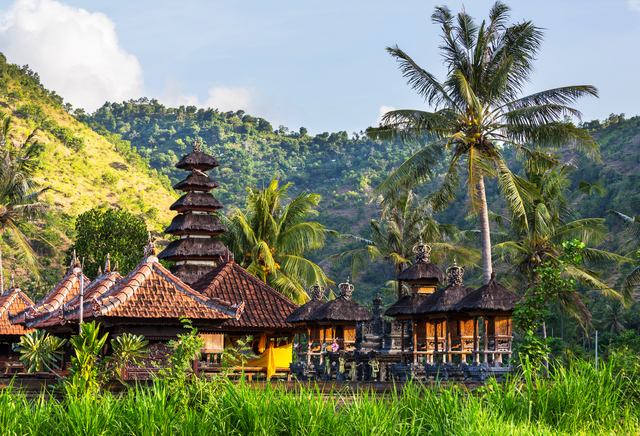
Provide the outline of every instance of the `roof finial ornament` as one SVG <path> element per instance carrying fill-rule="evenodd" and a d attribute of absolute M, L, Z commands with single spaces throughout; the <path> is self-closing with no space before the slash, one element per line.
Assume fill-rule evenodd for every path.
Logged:
<path fill-rule="evenodd" d="M 119 267 L 119 263 L 120 262 L 116 261 L 113 271 L 116 272 L 118 271 Z"/>
<path fill-rule="evenodd" d="M 97 276 L 95 277 L 99 277 L 103 275 L 102 268 L 99 264 L 98 269 Z"/>
<path fill-rule="evenodd" d="M 8 288 L 12 291 L 15 290 L 16 287 L 15 286 L 14 275 L 12 274 L 11 273 L 11 277 L 10 288 Z"/>
<path fill-rule="evenodd" d="M 315 285 L 312 286 L 308 288 L 308 292 L 311 297 L 312 302 L 313 301 L 317 300 L 321 301 L 325 298 L 324 297 L 325 288 L 321 286 L 320 285 L 318 281 L 317 279 Z"/>
<path fill-rule="evenodd" d="M 78 260 L 77 258 L 76 251 L 74 248 L 73 253 L 73 255 L 71 261 L 70 267 L 73 268 L 77 266 L 79 266 Z"/>
<path fill-rule="evenodd" d="M 462 278 L 464 274 L 464 268 L 458 266 L 456 258 L 454 258 L 453 265 L 446 270 L 448 278 L 449 285 L 454 286 L 462 286 L 463 282 Z"/>
<path fill-rule="evenodd" d="M 107 273 L 111 272 L 111 266 L 110 257 L 110 253 L 107 253 L 107 255 L 105 265 L 104 272 Z"/>
<path fill-rule="evenodd" d="M 144 255 L 144 256 L 147 261 L 151 257 L 155 258 L 150 260 L 155 260 L 157 263 L 156 252 L 156 247 L 151 236 L 150 231 L 148 233 L 148 242 L 145 248 Z"/>
<path fill-rule="evenodd" d="M 339 298 L 342 297 L 348 300 L 350 299 L 354 288 L 353 284 L 349 284 L 349 277 L 348 277 L 345 283 L 341 283 L 339 286 L 340 292 L 339 294 Z"/>
<path fill-rule="evenodd" d="M 422 237 L 421 236 L 419 242 L 415 247 L 414 245 L 413 251 L 415 255 L 416 262 L 423 263 L 431 263 L 430 255 L 431 251 L 431 247 L 423 243 Z"/>
<path fill-rule="evenodd" d="M 193 151 L 197 153 L 202 152 L 201 148 L 202 144 L 202 142 L 197 139 L 192 142 Z"/>

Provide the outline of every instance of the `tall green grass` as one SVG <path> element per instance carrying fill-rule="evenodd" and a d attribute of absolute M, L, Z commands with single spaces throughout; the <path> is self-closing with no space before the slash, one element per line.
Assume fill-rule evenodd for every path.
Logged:
<path fill-rule="evenodd" d="M 309 435 L 481 435 L 485 436 L 530 435 L 640 435 L 639 405 L 629 393 L 631 388 L 628 378 L 615 372 L 612 365 L 602 365 L 597 372 L 590 363 L 575 361 L 567 367 L 555 366 L 548 379 L 537 378 L 529 369 L 517 378 L 502 384 L 490 381 L 483 387 L 470 392 L 459 385 L 443 384 L 429 387 L 416 383 L 407 385 L 403 392 L 381 396 L 366 392 L 342 391 L 324 395 L 316 388 L 300 388 L 291 393 L 275 384 L 259 391 L 244 383 L 235 385 L 225 380 L 201 381 L 179 387 L 157 380 L 150 386 L 137 386 L 117 397 L 109 393 L 61 400 L 40 398 L 33 400 L 11 387 L 0 392 L 0 434 L 7 435 Z"/>

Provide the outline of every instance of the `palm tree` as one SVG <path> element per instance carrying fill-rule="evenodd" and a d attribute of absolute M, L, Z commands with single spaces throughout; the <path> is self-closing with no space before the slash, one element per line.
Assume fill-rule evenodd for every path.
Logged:
<path fill-rule="evenodd" d="M 27 265 L 31 270 L 34 276 L 39 279 L 37 256 L 21 229 L 24 224 L 41 217 L 50 207 L 39 200 L 39 195 L 51 188 L 47 187 L 40 189 L 32 177 L 35 170 L 36 159 L 41 149 L 41 144 L 33 139 L 37 129 L 32 132 L 22 144 L 14 144 L 8 139 L 11 128 L 11 117 L 6 117 L 2 122 L 0 129 L 0 236 L 7 234 L 9 244 L 19 261 Z M 2 252 L 0 243 L 0 290 L 4 287 L 2 264 Z"/>
<path fill-rule="evenodd" d="M 405 190 L 395 197 L 392 202 L 381 202 L 382 212 L 381 220 L 370 219 L 370 227 L 372 235 L 370 240 L 349 234 L 341 235 L 344 240 L 357 242 L 363 245 L 359 248 L 350 250 L 331 256 L 332 260 L 349 259 L 350 263 L 351 274 L 355 276 L 359 274 L 368 261 L 373 261 L 382 259 L 388 261 L 394 265 L 394 274 L 396 278 L 406 267 L 412 264 L 411 255 L 414 246 L 421 240 L 429 244 L 433 250 L 431 256 L 434 263 L 441 263 L 448 257 L 454 256 L 465 264 L 473 264 L 477 257 L 476 251 L 454 243 L 456 231 L 455 226 L 442 224 L 433 219 L 430 204 L 425 198 L 421 200 L 410 190 Z M 402 290 L 398 282 L 396 289 L 398 298 L 402 298 Z"/>
<path fill-rule="evenodd" d="M 638 253 L 640 249 L 640 216 L 636 215 L 632 217 L 626 215 L 620 212 L 614 210 L 610 210 L 606 213 L 616 216 L 622 222 L 623 226 L 629 233 L 630 237 L 622 244 L 621 249 L 630 248 L 631 252 L 626 255 L 629 257 L 636 256 L 636 262 L 638 259 Z M 636 266 L 625 278 L 623 285 L 623 293 L 626 295 L 637 296 L 637 287 L 640 286 L 640 266 Z"/>
<path fill-rule="evenodd" d="M 273 179 L 267 188 L 260 190 L 256 188 L 247 188 L 246 212 L 236 209 L 231 216 L 222 218 L 230 231 L 221 238 L 230 247 L 239 263 L 249 272 L 295 302 L 304 303 L 308 298 L 305 288 L 317 281 L 326 287 L 332 284 L 318 265 L 304 258 L 303 254 L 320 248 L 324 245 L 327 231 L 320 223 L 307 221 L 322 197 L 306 192 L 302 193 L 286 204 L 288 190 L 292 183 L 280 187 L 278 180 Z"/>
<path fill-rule="evenodd" d="M 537 283 L 536 269 L 548 261 L 553 265 L 559 265 L 564 241 L 576 238 L 588 245 L 597 244 L 603 241 L 608 232 L 604 224 L 604 219 L 596 218 L 580 218 L 570 205 L 570 199 L 562 196 L 571 184 L 569 176 L 576 168 L 570 163 L 544 172 L 526 171 L 526 181 L 533 191 L 524 205 L 526 214 L 520 215 L 513 211 L 506 232 L 493 234 L 494 250 L 501 264 L 507 268 L 508 276 L 524 282 L 534 288 Z M 608 298 L 622 300 L 627 304 L 631 304 L 630 295 L 618 293 L 596 278 L 597 274 L 589 268 L 611 262 L 623 262 L 629 259 L 606 251 L 586 246 L 582 253 L 583 265 L 566 265 L 569 274 L 586 285 L 597 289 Z M 560 306 L 574 316 L 590 319 L 590 315 L 576 293 L 564 293 L 558 296 Z M 581 192 L 589 192 L 600 188 L 596 186 L 582 182 Z"/>
<path fill-rule="evenodd" d="M 526 183 L 510 171 L 502 155 L 503 147 L 513 147 L 525 157 L 540 157 L 547 164 L 555 164 L 555 159 L 545 154 L 544 149 L 569 146 L 587 153 L 590 157 L 598 159 L 597 144 L 590 134 L 571 123 L 566 116 L 581 116 L 580 112 L 568 106 L 582 96 L 597 96 L 597 89 L 590 85 L 560 87 L 525 96 L 520 96 L 533 71 L 533 62 L 542 42 L 543 31 L 528 21 L 509 25 L 509 7 L 497 1 L 490 10 L 489 21 L 479 25 L 463 11 L 454 17 L 447 7 L 436 7 L 431 20 L 441 26 L 443 42 L 440 47 L 448 73 L 444 82 L 438 81 L 434 75 L 418 66 L 414 60 L 397 47 L 388 47 L 387 51 L 399 61 L 401 71 L 411 85 L 435 111 L 396 110 L 385 113 L 379 127 L 366 129 L 371 139 L 431 142 L 406 161 L 376 188 L 376 193 L 384 195 L 400 190 L 405 186 L 414 187 L 433 174 L 431 169 L 444 156 L 449 156 L 449 165 L 441 187 L 430 196 L 435 211 L 439 211 L 455 199 L 457 189 L 461 183 L 461 166 L 465 169 L 471 213 L 479 214 L 484 282 L 489 283 L 492 272 L 489 218 L 486 200 L 484 178 L 497 176 L 501 191 L 509 207 L 526 222 L 523 192 Z"/>

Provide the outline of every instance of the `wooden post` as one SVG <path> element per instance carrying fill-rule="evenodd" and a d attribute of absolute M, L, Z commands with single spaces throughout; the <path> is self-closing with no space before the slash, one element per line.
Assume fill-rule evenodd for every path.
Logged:
<path fill-rule="evenodd" d="M 479 350 L 478 329 L 478 318 L 476 315 L 473 319 L 473 330 L 474 328 L 473 337 L 473 363 L 478 363 L 479 361 L 479 353 L 478 355 Z"/>
<path fill-rule="evenodd" d="M 404 363 L 405 360 L 404 357 L 405 346 L 404 341 L 404 320 L 401 320 L 401 363 Z"/>
<path fill-rule="evenodd" d="M 197 356 L 192 362 L 192 367 L 194 375 L 195 375 L 197 378 L 198 374 L 199 359 Z"/>
<path fill-rule="evenodd" d="M 484 338 L 484 346 L 483 363 L 487 362 L 488 346 L 488 320 L 486 316 L 483 316 L 484 330 L 483 334 Z"/>
<path fill-rule="evenodd" d="M 436 322 L 435 321 L 433 325 L 434 329 L 434 338 L 433 363 L 436 364 L 438 359 L 436 354 L 439 350 L 439 346 L 438 329 L 438 323 Z"/>
<path fill-rule="evenodd" d="M 417 365 L 417 326 L 418 324 L 414 322 L 413 325 L 413 363 Z"/>
<path fill-rule="evenodd" d="M 443 360 L 449 363 L 453 362 L 452 361 L 451 350 L 451 332 L 449 326 L 449 319 L 445 317 L 445 336 L 446 340 L 445 347 L 446 354 Z"/>
<path fill-rule="evenodd" d="M 310 364 L 311 360 L 312 344 L 311 328 L 307 328 L 308 340 L 308 345 L 306 354 L 306 358 L 307 364 Z"/>

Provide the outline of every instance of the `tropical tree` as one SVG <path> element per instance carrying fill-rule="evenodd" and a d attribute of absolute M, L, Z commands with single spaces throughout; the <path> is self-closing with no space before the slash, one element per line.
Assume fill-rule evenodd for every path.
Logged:
<path fill-rule="evenodd" d="M 5 117 L 0 126 L 0 236 L 7 235 L 7 241 L 18 261 L 26 265 L 31 271 L 36 280 L 40 280 L 37 257 L 27 238 L 21 229 L 26 223 L 31 222 L 42 216 L 49 210 L 49 206 L 39 200 L 39 196 L 51 187 L 40 188 L 33 178 L 37 159 L 42 149 L 42 144 L 35 140 L 37 129 L 31 132 L 23 143 L 14 143 L 9 137 L 12 125 L 10 117 Z M 0 245 L 0 289 L 4 289 L 4 281 L 2 263 L 2 250 Z"/>
<path fill-rule="evenodd" d="M 610 210 L 606 213 L 616 216 L 622 222 L 623 226 L 629 233 L 629 237 L 620 247 L 621 250 L 631 250 L 626 256 L 635 259 L 636 265 L 632 270 L 625 278 L 623 285 L 623 293 L 637 298 L 638 287 L 640 284 L 640 265 L 637 264 L 640 259 L 640 216 L 636 215 L 632 217 L 626 215 L 620 212 L 614 210 Z"/>
<path fill-rule="evenodd" d="M 278 180 L 273 179 L 266 189 L 248 188 L 245 212 L 236 208 L 230 217 L 221 217 L 230 231 L 221 237 L 233 252 L 236 260 L 252 274 L 295 302 L 302 303 L 308 299 L 305 288 L 316 282 L 328 286 L 333 283 L 326 276 L 321 267 L 305 258 L 304 254 L 322 247 L 328 231 L 320 223 L 307 221 L 322 197 L 305 191 L 289 202 L 287 193 L 292 183 L 280 186 Z"/>
<path fill-rule="evenodd" d="M 99 268 L 104 262 L 108 254 L 113 262 L 118 262 L 120 271 L 126 276 L 140 261 L 143 256 L 145 247 L 148 241 L 148 233 L 145 221 L 122 209 L 95 207 L 77 216 L 75 226 L 77 236 L 74 244 L 67 250 L 65 263 L 69 264 L 74 252 L 85 259 L 83 269 L 86 274 L 92 277 L 96 276 Z"/>
<path fill-rule="evenodd" d="M 336 260 L 348 259 L 350 263 L 351 274 L 356 277 L 369 261 L 384 260 L 394 265 L 394 277 L 396 277 L 413 262 L 412 257 L 412 250 L 421 240 L 432 247 L 431 258 L 434 263 L 442 263 L 447 259 L 454 256 L 464 264 L 474 263 L 477 258 L 477 253 L 472 249 L 455 243 L 455 235 L 457 231 L 454 226 L 440 223 L 433 219 L 431 207 L 427 199 L 419 199 L 412 190 L 404 190 L 390 202 L 378 201 L 381 208 L 381 220 L 370 219 L 371 240 L 349 234 L 344 234 L 340 237 L 347 242 L 354 241 L 362 245 L 358 248 L 344 251 L 331 257 Z M 402 298 L 402 289 L 397 282 L 396 289 L 397 298 Z"/>
<path fill-rule="evenodd" d="M 435 212 L 441 210 L 454 200 L 461 181 L 461 172 L 464 167 L 471 213 L 479 215 L 484 281 L 488 284 L 492 271 L 489 218 L 484 179 L 496 176 L 502 193 L 509 207 L 526 222 L 524 191 L 527 183 L 511 172 L 503 157 L 503 148 L 512 147 L 525 157 L 539 157 L 535 161 L 555 165 L 555 160 L 544 150 L 567 146 L 578 149 L 593 158 L 599 158 L 596 141 L 586 131 L 575 126 L 567 116 L 581 117 L 581 113 L 569 105 L 584 96 L 597 96 L 597 89 L 588 85 L 560 87 L 525 96 L 520 96 L 533 71 L 533 63 L 541 45 L 544 32 L 529 21 L 509 24 L 509 7 L 497 1 L 489 11 L 489 21 L 478 24 L 464 11 L 454 16 L 447 7 L 436 7 L 431 20 L 441 26 L 443 43 L 440 47 L 448 75 L 442 83 L 431 73 L 418 66 L 416 62 L 398 47 L 388 47 L 387 51 L 399 62 L 399 67 L 410 86 L 422 96 L 433 111 L 409 110 L 396 110 L 385 113 L 379 127 L 366 129 L 371 139 L 429 142 L 406 161 L 376 188 L 376 193 L 385 195 L 408 186 L 413 187 L 432 176 L 432 168 L 446 155 L 450 161 L 441 187 L 430 196 Z"/>
<path fill-rule="evenodd" d="M 509 276 L 534 289 L 538 283 L 537 269 L 546 264 L 552 267 L 559 267 L 565 250 L 565 242 L 576 238 L 586 245 L 581 250 L 581 261 L 578 265 L 570 263 L 564 266 L 568 274 L 589 287 L 597 289 L 608 298 L 622 300 L 628 305 L 632 303 L 631 295 L 626 293 L 621 294 L 599 280 L 592 268 L 605 265 L 611 262 L 624 262 L 629 260 L 619 255 L 588 246 L 600 244 L 609 233 L 602 218 L 582 218 L 571 208 L 570 199 L 563 195 L 571 184 L 570 175 L 576 168 L 570 162 L 554 169 L 542 172 L 531 170 L 526 171 L 524 180 L 530 187 L 529 199 L 524 202 L 525 214 L 521 215 L 514 210 L 504 232 L 494 232 L 492 236 L 494 240 L 494 253 L 498 256 L 497 265 L 505 268 Z M 559 293 L 558 303 L 575 316 L 588 316 L 588 312 L 576 293 Z M 590 194 L 601 190 L 600 185 L 581 182 L 579 192 Z"/>

